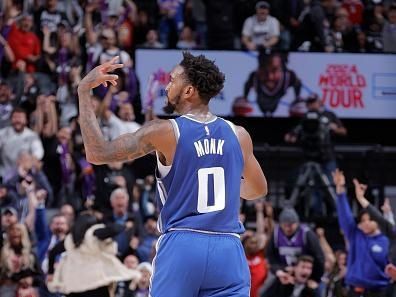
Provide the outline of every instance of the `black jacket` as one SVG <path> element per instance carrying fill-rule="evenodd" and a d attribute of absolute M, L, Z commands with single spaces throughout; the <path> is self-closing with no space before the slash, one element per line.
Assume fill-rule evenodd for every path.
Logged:
<path fill-rule="evenodd" d="M 295 285 L 290 284 L 286 285 L 281 284 L 278 278 L 271 287 L 265 292 L 265 297 L 290 297 L 292 296 Z M 300 293 L 298 297 L 315 297 L 316 295 L 316 289 L 312 289 L 305 286 Z"/>

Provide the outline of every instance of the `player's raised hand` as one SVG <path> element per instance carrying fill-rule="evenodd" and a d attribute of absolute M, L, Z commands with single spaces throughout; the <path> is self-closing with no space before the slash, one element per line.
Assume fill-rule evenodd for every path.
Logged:
<path fill-rule="evenodd" d="M 89 90 L 97 87 L 102 83 L 106 88 L 109 82 L 111 84 L 114 86 L 117 85 L 118 76 L 110 73 L 115 70 L 123 67 L 125 65 L 116 63 L 120 57 L 116 56 L 110 60 L 98 66 L 93 69 L 80 81 L 79 85 L 79 89 Z"/>

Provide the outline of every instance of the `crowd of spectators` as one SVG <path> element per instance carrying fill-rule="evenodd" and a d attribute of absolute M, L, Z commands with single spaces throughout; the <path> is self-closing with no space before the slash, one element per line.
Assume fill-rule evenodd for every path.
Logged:
<path fill-rule="evenodd" d="M 301 222 L 298 213 L 292 208 L 286 207 L 276 217 L 271 206 L 268 202 L 258 201 L 249 206 L 255 210 L 256 221 L 245 222 L 245 226 L 250 226 L 242 238 L 252 277 L 251 296 L 272 297 L 280 296 L 307 297 L 319 296 L 326 297 L 335 296 L 339 297 L 354 296 L 394 296 L 395 288 L 393 283 L 395 279 L 394 252 L 395 225 L 393 213 L 387 198 L 382 207 L 382 213 L 366 199 L 366 192 L 367 186 L 354 179 L 348 195 L 346 179 L 343 172 L 337 169 L 333 174 L 333 180 L 336 188 L 337 198 L 336 202 L 338 223 L 340 227 L 340 237 L 344 239 L 342 244 L 329 241 L 325 228 L 330 232 L 339 232 L 323 224 L 315 225 Z M 348 196 L 360 204 L 360 209 L 355 220 Z"/>
<path fill-rule="evenodd" d="M 120 78 L 117 87 L 99 87 L 92 94 L 92 102 L 105 138 L 111 140 L 127 132 L 135 132 L 149 117 L 142 114 L 138 79 L 134 70 L 134 52 L 135 48 L 234 49 L 254 50 L 264 49 L 339 52 L 396 52 L 396 6 L 387 0 L 277 0 L 270 1 L 226 0 L 2 0 L 0 4 L 0 194 L 1 219 L 0 297 L 61 296 L 48 291 L 46 283 L 51 280 L 54 267 L 49 260 L 51 249 L 66 237 L 80 211 L 88 211 L 105 224 L 118 223 L 126 229 L 114 239 L 118 245 L 117 255 L 128 269 L 139 270 L 142 276 L 137 283 L 118 283 L 116 297 L 147 296 L 155 243 L 159 236 L 156 226 L 158 213 L 155 204 L 155 182 L 154 175 L 155 157 L 151 156 L 129 163 L 116 162 L 101 166 L 92 165 L 86 161 L 79 125 L 76 87 L 84 74 L 100 63 L 118 55 L 125 67 L 117 73 Z M 360 218 L 360 225 L 355 224 L 348 209 L 342 175 L 339 171 L 335 177 L 341 226 L 348 242 L 342 249 L 333 252 L 322 229 L 312 230 L 310 226 L 303 224 L 295 211 L 288 207 L 278 217 L 268 202 L 245 203 L 240 215 L 247 229 L 242 238 L 252 277 L 252 296 L 314 296 L 318 291 L 324 296 L 346 296 L 347 292 L 386 291 L 394 272 L 392 246 L 394 221 L 387 203 L 384 209 L 388 222 L 364 201 L 364 190 L 355 193 L 366 212 Z M 351 272 L 369 257 L 373 257 L 377 274 L 359 279 Z M 357 246 L 356 241 L 365 242 L 365 247 Z M 355 183 L 356 189 L 362 189 L 362 184 Z M 376 226 L 373 220 L 381 220 Z"/>

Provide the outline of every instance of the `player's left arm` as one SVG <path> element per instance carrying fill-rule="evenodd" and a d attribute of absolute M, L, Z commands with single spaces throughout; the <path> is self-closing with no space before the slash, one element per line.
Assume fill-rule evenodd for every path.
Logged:
<path fill-rule="evenodd" d="M 241 181 L 241 185 L 240 196 L 245 199 L 250 200 L 256 199 L 267 195 L 268 190 L 267 185 L 267 181 L 260 165 L 253 153 L 253 146 L 251 138 L 248 132 L 244 128 L 237 126 L 237 132 L 240 144 L 242 149 L 244 160 L 243 178 Z"/>
<path fill-rule="evenodd" d="M 161 147 L 161 143 L 166 144 L 166 138 L 173 132 L 172 127 L 168 120 L 155 120 L 148 123 L 134 133 L 130 133 L 122 135 L 112 141 L 106 141 L 103 136 L 90 101 L 90 90 L 102 84 L 106 85 L 109 84 L 116 85 L 117 75 L 111 74 L 115 69 L 122 68 L 124 64 L 114 64 L 118 58 L 116 57 L 111 60 L 95 68 L 91 71 L 83 78 L 78 87 L 79 105 L 80 114 L 79 119 L 87 160 L 94 164 L 105 164 L 111 162 L 133 160 L 156 150 L 162 151 Z"/>

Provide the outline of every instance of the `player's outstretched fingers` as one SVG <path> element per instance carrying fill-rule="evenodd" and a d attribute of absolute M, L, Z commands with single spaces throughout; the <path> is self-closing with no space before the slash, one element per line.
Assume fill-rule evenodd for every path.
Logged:
<path fill-rule="evenodd" d="M 115 81 L 118 79 L 118 75 L 112 74 L 105 74 L 104 76 L 104 80 L 108 82 Z"/>
<path fill-rule="evenodd" d="M 122 68 L 124 65 L 121 63 L 115 63 L 119 60 L 119 56 L 116 56 L 114 57 L 108 61 L 104 63 L 99 66 L 103 73 L 104 72 L 110 72 L 116 70 L 114 69 Z"/>
<path fill-rule="evenodd" d="M 113 64 L 107 67 L 106 71 L 108 72 L 112 72 L 117 69 L 125 67 L 124 66 L 124 64 L 120 64 L 122 63 L 118 64 Z"/>
<path fill-rule="evenodd" d="M 105 63 L 103 64 L 106 65 L 110 65 L 114 64 L 119 60 L 119 56 L 116 56 L 114 57 Z"/>

